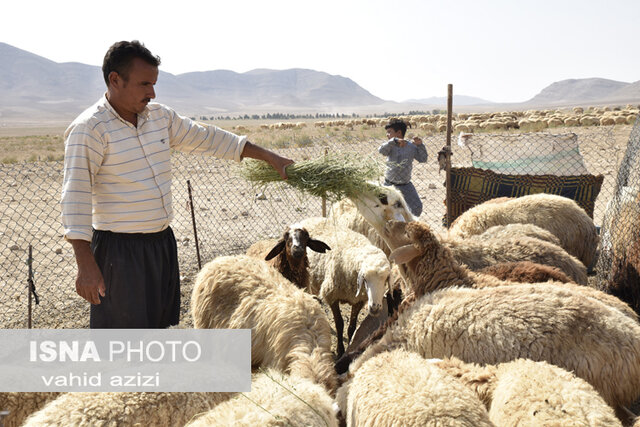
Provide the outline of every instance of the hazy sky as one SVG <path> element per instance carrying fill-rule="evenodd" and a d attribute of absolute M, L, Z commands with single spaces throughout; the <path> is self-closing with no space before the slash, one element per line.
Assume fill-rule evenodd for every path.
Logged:
<path fill-rule="evenodd" d="M 114 41 L 138 39 L 162 59 L 161 69 L 174 74 L 219 69 L 243 72 L 258 68 L 282 69 L 307 68 L 348 77 L 376 96 L 395 101 L 446 95 L 447 83 L 452 83 L 455 94 L 474 96 L 497 102 L 522 102 L 532 97 L 549 84 L 563 79 L 597 77 L 629 82 L 640 80 L 640 55 L 637 48 L 640 0 L 549 0 L 527 1 L 515 0 L 395 1 L 359 0 L 290 1 L 286 0 L 170 1 L 116 0 L 50 1 L 10 0 L 3 2 L 0 23 L 0 41 L 58 62 L 79 62 L 99 66 L 107 49 Z"/>

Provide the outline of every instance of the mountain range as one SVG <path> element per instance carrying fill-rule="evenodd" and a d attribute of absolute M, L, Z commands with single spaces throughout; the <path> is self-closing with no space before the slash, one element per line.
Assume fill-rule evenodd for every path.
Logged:
<path fill-rule="evenodd" d="M 409 100 L 402 103 L 384 100 L 372 94 L 348 78 L 319 71 L 304 69 L 270 70 L 257 69 L 244 73 L 222 70 L 186 73 L 175 75 L 161 71 L 156 87 L 157 101 L 171 106 L 181 113 L 189 115 L 226 115 L 277 112 L 345 112 L 396 112 L 446 107 L 446 98 L 435 97 Z M 70 119 L 95 102 L 106 90 L 100 67 L 73 62 L 59 63 L 4 43 L 0 42 L 0 122 L 24 119 Z M 545 88 L 531 100 L 515 104 L 496 104 L 484 99 L 461 95 L 454 95 L 454 107 L 472 107 L 478 109 L 509 109 L 616 103 L 636 103 L 640 101 L 640 81 L 629 83 L 597 78 L 558 81 Z"/>

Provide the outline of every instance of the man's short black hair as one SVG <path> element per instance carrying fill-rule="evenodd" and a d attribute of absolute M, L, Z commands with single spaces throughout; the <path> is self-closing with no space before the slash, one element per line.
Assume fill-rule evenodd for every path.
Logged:
<path fill-rule="evenodd" d="M 104 58 L 102 69 L 105 82 L 108 87 L 109 83 L 108 79 L 110 73 L 114 71 L 121 75 L 126 81 L 129 76 L 129 72 L 133 58 L 139 58 L 151 65 L 158 67 L 161 61 L 159 56 L 154 56 L 142 43 L 137 40 L 131 41 L 122 41 L 114 43 L 108 50 Z"/>
<path fill-rule="evenodd" d="M 393 118 L 395 119 L 391 119 L 389 123 L 385 126 L 385 130 L 389 129 L 390 128 L 394 130 L 395 131 L 401 131 L 402 135 L 403 139 L 404 138 L 407 128 L 407 127 L 411 127 L 409 123 L 409 125 L 402 120 L 401 119 L 397 119 Z"/>

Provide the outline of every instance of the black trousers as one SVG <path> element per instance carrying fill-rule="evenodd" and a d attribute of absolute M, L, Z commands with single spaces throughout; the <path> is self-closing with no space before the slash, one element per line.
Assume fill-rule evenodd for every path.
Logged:
<path fill-rule="evenodd" d="M 98 230 L 94 231 L 91 247 L 97 263 L 102 273 L 106 289 L 106 297 L 100 297 L 101 303 L 97 305 L 91 305 L 90 328 L 164 328 L 179 323 L 180 307 L 180 287 L 176 240 L 170 227 L 160 232 L 154 233 L 118 233 Z"/>

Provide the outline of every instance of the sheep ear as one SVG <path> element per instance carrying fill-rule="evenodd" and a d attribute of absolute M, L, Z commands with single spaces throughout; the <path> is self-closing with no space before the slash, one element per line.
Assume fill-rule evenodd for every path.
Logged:
<path fill-rule="evenodd" d="M 281 240 L 277 242 L 277 243 L 266 256 L 264 260 L 268 261 L 276 256 L 280 253 L 285 250 L 286 245 L 284 240 Z"/>
<path fill-rule="evenodd" d="M 323 253 L 331 249 L 327 244 L 319 240 L 313 239 L 309 239 L 306 246 L 316 252 Z"/>
<path fill-rule="evenodd" d="M 365 288 L 365 278 L 363 273 L 361 272 L 363 271 L 359 271 L 357 279 L 357 289 L 356 296 L 357 298 L 360 294 Z"/>
<path fill-rule="evenodd" d="M 389 259 L 393 262 L 397 264 L 403 264 L 407 263 L 419 255 L 419 250 L 412 245 L 406 245 L 400 247 L 396 249 L 390 254 Z"/>

